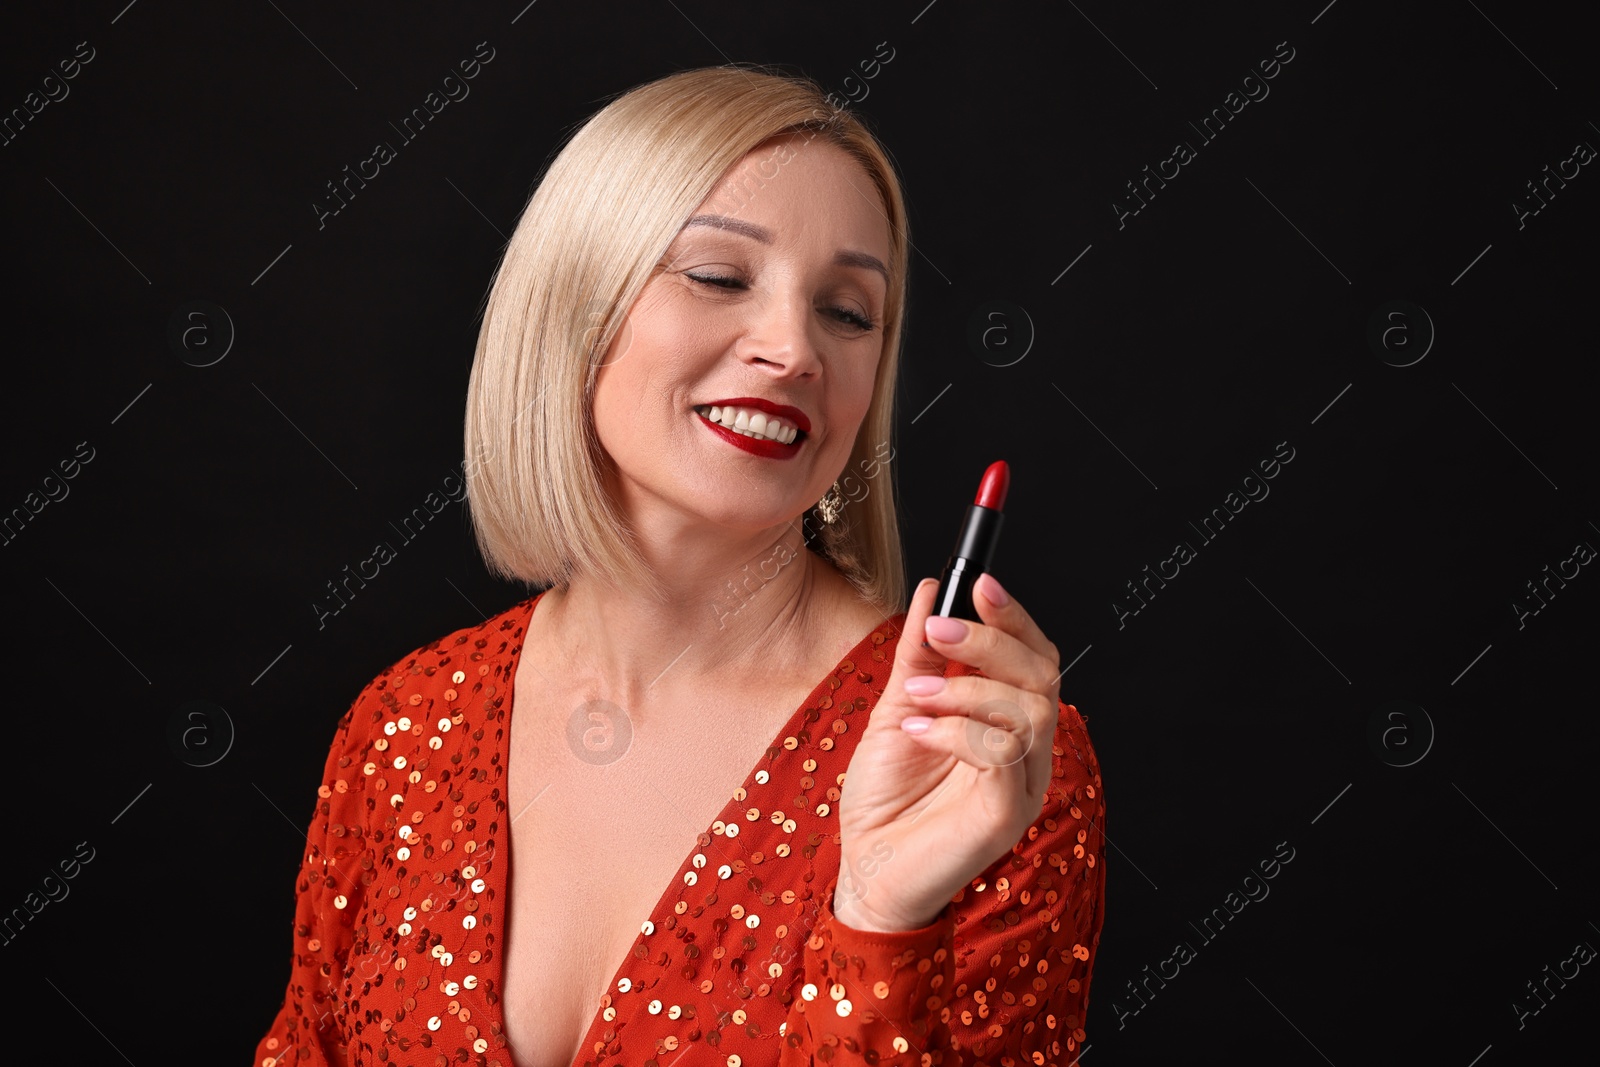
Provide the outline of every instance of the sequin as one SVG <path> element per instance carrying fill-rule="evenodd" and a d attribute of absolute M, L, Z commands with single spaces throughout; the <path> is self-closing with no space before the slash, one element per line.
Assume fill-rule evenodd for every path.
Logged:
<path fill-rule="evenodd" d="M 706 832 L 685 838 L 684 863 L 639 931 L 591 1014 L 573 1067 L 682 1063 L 793 1067 L 868 1063 L 888 1067 L 973 1067 L 1003 1064 L 1066 1067 L 1079 1056 L 1103 919 L 1105 790 L 1081 714 L 1061 703 L 1052 753 L 1052 777 L 1041 814 L 1019 841 L 920 930 L 880 933 L 847 928 L 831 914 L 840 863 L 839 802 L 852 753 L 870 717 L 899 636 L 902 615 L 882 624 L 821 680 Z M 259 1067 L 470 1063 L 475 1067 L 512 1067 L 500 987 L 510 818 L 505 776 L 511 687 L 535 598 L 415 650 L 372 679 L 339 723 L 317 792 L 295 892 L 292 969 L 283 1006 L 255 1052 Z M 574 863 L 620 865 L 601 843 Z"/>

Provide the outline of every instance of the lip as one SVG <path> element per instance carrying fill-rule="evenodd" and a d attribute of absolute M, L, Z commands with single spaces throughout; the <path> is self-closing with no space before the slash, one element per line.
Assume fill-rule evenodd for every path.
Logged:
<path fill-rule="evenodd" d="M 804 412 L 793 406 L 778 404 L 761 398 L 749 397 L 741 397 L 707 402 L 705 406 L 736 406 L 752 408 L 770 415 L 776 415 L 793 421 L 802 433 L 809 433 L 811 429 L 810 421 Z"/>
<path fill-rule="evenodd" d="M 729 443 L 749 453 L 766 458 L 787 459 L 794 457 L 808 438 L 799 436 L 794 443 L 782 444 L 776 441 L 754 438 L 738 433 L 695 413 L 704 426 Z"/>

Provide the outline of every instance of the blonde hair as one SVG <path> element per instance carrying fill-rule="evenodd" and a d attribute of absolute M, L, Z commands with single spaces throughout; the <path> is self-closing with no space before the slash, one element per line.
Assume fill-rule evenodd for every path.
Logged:
<path fill-rule="evenodd" d="M 464 467 L 469 510 L 478 546 L 492 575 L 540 586 L 565 586 L 574 574 L 592 574 L 614 583 L 657 585 L 601 479 L 606 459 L 594 429 L 591 403 L 597 372 L 629 308 L 688 218 L 746 154 L 776 137 L 799 133 L 841 148 L 864 167 L 879 192 L 890 233 L 888 289 L 882 324 L 882 348 L 873 395 L 840 481 L 870 469 L 865 495 L 852 501 L 834 525 L 808 521 L 824 554 L 866 599 L 888 613 L 903 611 L 905 586 L 892 471 L 878 468 L 892 433 L 907 267 L 906 217 L 899 181 L 887 153 L 859 118 L 835 107 L 815 81 L 759 65 L 734 64 L 676 72 L 621 94 L 575 130 L 547 168 L 512 234 L 488 294 L 467 390 Z"/>

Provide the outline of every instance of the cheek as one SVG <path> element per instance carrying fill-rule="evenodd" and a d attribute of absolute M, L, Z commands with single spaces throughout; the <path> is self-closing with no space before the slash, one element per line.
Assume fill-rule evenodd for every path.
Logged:
<path fill-rule="evenodd" d="M 682 400 L 691 380 L 705 373 L 724 350 L 726 328 L 715 317 L 662 293 L 646 293 L 621 329 L 618 339 L 627 341 L 627 346 L 614 348 L 609 367 L 640 401 L 655 395 L 668 402 Z"/>
<path fill-rule="evenodd" d="M 857 403 L 857 416 L 864 418 L 871 405 L 876 386 L 876 378 L 874 373 L 864 373 L 856 393 Z"/>
<path fill-rule="evenodd" d="M 821 466 L 825 469 L 844 468 L 849 464 L 852 450 L 863 431 L 863 424 L 871 403 L 875 380 L 871 375 L 863 374 L 852 378 L 849 383 L 841 383 L 837 396 L 831 406 L 833 429 L 822 452 Z M 863 446 L 870 455 L 872 448 L 872 442 L 865 442 Z"/>
<path fill-rule="evenodd" d="M 634 345 L 624 357 L 603 367 L 598 372 L 592 400 L 592 415 L 595 432 L 602 450 L 613 459 L 631 468 L 660 450 L 663 414 L 652 410 L 648 400 L 652 393 L 650 368 L 645 358 L 646 353 L 636 333 Z"/>
<path fill-rule="evenodd" d="M 674 310 L 668 302 L 642 300 L 620 328 L 615 341 L 627 343 L 613 345 L 603 366 L 597 372 L 593 403 L 595 427 L 601 444 L 611 455 L 626 454 L 644 461 L 665 455 L 670 436 L 692 433 L 693 425 L 687 414 L 691 397 L 691 383 L 702 373 L 709 341 L 703 322 Z"/>
<path fill-rule="evenodd" d="M 674 288 L 663 279 L 658 279 L 645 288 L 628 319 L 632 323 L 633 349 L 649 353 L 654 361 L 667 360 L 680 363 L 718 348 L 737 321 L 731 311 L 696 302 L 690 293 Z"/>
<path fill-rule="evenodd" d="M 864 419 L 871 405 L 876 385 L 876 362 L 867 365 L 853 375 L 846 393 L 848 400 L 845 406 L 850 424 L 858 426 Z"/>

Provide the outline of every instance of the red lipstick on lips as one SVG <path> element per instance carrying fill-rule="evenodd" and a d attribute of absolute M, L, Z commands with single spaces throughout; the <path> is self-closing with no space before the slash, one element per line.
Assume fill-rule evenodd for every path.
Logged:
<path fill-rule="evenodd" d="M 719 400 L 703 407 L 726 407 L 731 406 L 751 408 L 792 421 L 800 431 L 795 440 L 788 444 L 746 436 L 712 421 L 702 415 L 697 415 L 710 430 L 731 444 L 753 454 L 769 458 L 781 459 L 792 458 L 799 450 L 811 428 L 809 418 L 799 408 L 774 403 L 761 398 L 744 397 Z"/>
<path fill-rule="evenodd" d="M 968 507 L 956 546 L 941 575 L 939 588 L 932 614 L 980 621 L 972 600 L 971 589 L 976 579 L 989 568 L 1004 518 L 1002 509 L 1009 490 L 1010 476 L 1008 464 L 1003 460 L 992 463 L 984 473 L 973 504 Z"/>

